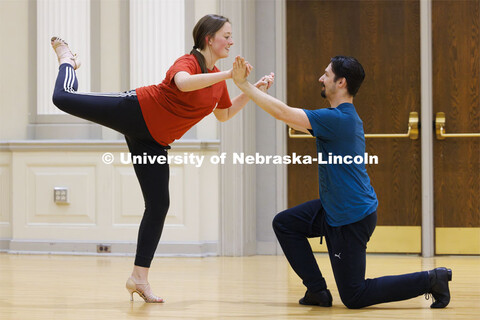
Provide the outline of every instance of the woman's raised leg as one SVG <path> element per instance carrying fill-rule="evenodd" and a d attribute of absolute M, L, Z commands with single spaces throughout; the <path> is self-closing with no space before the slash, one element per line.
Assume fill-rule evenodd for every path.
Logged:
<path fill-rule="evenodd" d="M 137 99 L 135 90 L 121 93 L 78 93 L 78 82 L 75 71 L 78 66 L 76 59 L 69 49 L 65 42 L 52 41 L 52 45 L 60 63 L 59 70 L 55 85 L 53 96 L 53 102 L 58 108 L 67 113 L 99 124 L 110 128 L 129 136 L 139 136 L 139 134 L 145 136 L 146 125 Z"/>

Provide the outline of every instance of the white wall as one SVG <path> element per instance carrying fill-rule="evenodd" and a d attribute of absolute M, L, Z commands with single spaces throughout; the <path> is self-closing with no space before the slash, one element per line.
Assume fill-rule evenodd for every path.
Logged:
<path fill-rule="evenodd" d="M 127 149 L 122 143 L 86 142 L 72 143 L 42 142 L 12 142 L 0 144 L 0 178 L 1 202 L 0 225 L 2 245 L 7 251 L 84 252 L 95 252 L 97 244 L 105 243 L 112 244 L 112 253 L 134 253 L 139 224 L 143 214 L 144 202 L 132 165 L 121 163 L 120 153 L 126 153 Z M 178 143 L 170 155 L 192 154 L 205 157 L 205 162 L 198 168 L 192 163 L 171 164 L 170 169 L 170 192 L 171 204 L 166 220 L 161 242 L 156 254 L 194 254 L 201 255 L 216 254 L 218 237 L 218 167 L 210 163 L 209 158 L 217 153 L 218 143 L 205 144 L 191 143 Z M 68 189 L 69 204 L 55 204 L 53 197 L 54 187 L 64 187 Z M 102 155 L 110 151 L 115 157 L 113 164 L 103 164 Z"/>

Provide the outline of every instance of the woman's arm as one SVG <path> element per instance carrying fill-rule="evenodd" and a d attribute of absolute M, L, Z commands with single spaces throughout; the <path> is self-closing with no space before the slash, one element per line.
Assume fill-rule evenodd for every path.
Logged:
<path fill-rule="evenodd" d="M 197 90 L 208 87 L 214 84 L 227 79 L 231 79 L 231 70 L 219 72 L 211 73 L 206 73 L 190 75 L 187 71 L 180 71 L 175 74 L 174 79 L 176 85 L 179 90 L 183 92 L 187 92 Z"/>
<path fill-rule="evenodd" d="M 232 106 L 228 108 L 224 109 L 215 109 L 213 112 L 215 116 L 220 122 L 224 122 L 230 119 L 242 109 L 250 99 L 243 93 L 232 99 Z"/>

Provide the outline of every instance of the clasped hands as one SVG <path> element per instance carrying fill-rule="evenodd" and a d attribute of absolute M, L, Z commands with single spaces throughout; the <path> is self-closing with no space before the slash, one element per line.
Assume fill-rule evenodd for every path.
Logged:
<path fill-rule="evenodd" d="M 237 56 L 233 64 L 232 73 L 232 78 L 237 86 L 241 88 L 241 86 L 248 84 L 247 79 L 250 73 L 253 68 L 243 57 Z M 263 76 L 259 81 L 254 84 L 254 86 L 264 92 L 265 92 L 273 85 L 274 79 L 274 74 L 273 72 L 268 75 Z"/>

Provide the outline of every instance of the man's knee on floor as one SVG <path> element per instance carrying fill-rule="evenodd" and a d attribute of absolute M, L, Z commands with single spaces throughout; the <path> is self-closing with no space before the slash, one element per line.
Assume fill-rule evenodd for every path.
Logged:
<path fill-rule="evenodd" d="M 357 309 L 365 307 L 363 306 L 365 305 L 361 304 L 358 298 L 356 298 L 352 297 L 347 299 L 341 298 L 341 299 L 344 305 L 349 309 Z"/>
<path fill-rule="evenodd" d="M 364 305 L 359 303 L 357 302 L 359 301 L 342 301 L 347 308 L 350 309 L 359 309 L 364 307 Z"/>
<path fill-rule="evenodd" d="M 357 309 L 362 308 L 365 306 L 363 302 L 361 300 L 359 296 L 360 296 L 358 290 L 350 290 L 346 291 L 339 288 L 339 292 L 342 302 L 347 308 L 352 309 Z"/>

